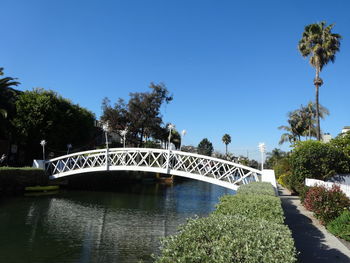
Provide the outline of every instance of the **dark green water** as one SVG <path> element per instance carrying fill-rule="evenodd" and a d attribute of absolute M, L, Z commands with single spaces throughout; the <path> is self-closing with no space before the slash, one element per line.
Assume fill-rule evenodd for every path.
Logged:
<path fill-rule="evenodd" d="M 114 192 L 64 191 L 52 196 L 4 198 L 0 200 L 0 263 L 73 263 L 99 262 L 103 263 L 122 262 L 152 262 L 150 254 L 159 252 L 159 238 L 175 233 L 178 226 L 186 222 L 186 218 L 207 215 L 212 211 L 220 196 L 224 194 L 234 192 L 224 188 L 197 181 L 187 181 L 168 186 L 153 183 L 132 185 L 128 184 L 120 185 Z"/>

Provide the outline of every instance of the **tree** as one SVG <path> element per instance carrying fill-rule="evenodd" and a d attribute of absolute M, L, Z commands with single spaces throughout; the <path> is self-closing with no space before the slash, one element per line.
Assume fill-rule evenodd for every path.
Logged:
<path fill-rule="evenodd" d="M 207 156 L 211 156 L 213 152 L 214 149 L 212 143 L 206 138 L 205 138 L 198 144 L 197 151 L 198 149 L 198 154 L 206 155 Z"/>
<path fill-rule="evenodd" d="M 285 126 L 285 124 L 277 128 L 286 131 L 286 133 L 282 134 L 280 139 L 279 144 L 283 144 L 285 142 L 296 143 L 294 142 L 299 141 L 305 130 L 304 122 L 303 121 L 301 117 L 296 110 L 292 112 L 288 113 L 288 119 L 287 121 L 289 125 Z"/>
<path fill-rule="evenodd" d="M 231 142 L 231 138 L 229 134 L 224 134 L 224 137 L 223 135 L 222 140 L 226 147 L 226 157 L 228 153 L 228 149 L 227 151 L 228 144 L 232 143 Z"/>
<path fill-rule="evenodd" d="M 16 82 L 16 78 L 8 77 L 3 77 L 5 78 L 0 78 L 0 89 L 1 93 L 6 92 L 10 87 L 17 86 L 21 83 L 17 81 Z M 0 115 L 4 118 L 6 118 L 8 113 L 8 111 L 4 108 L 0 108 Z M 7 98 L 4 98 L 4 95 L 2 94 L 1 95 L 1 107 L 5 107 L 6 105 L 4 104 L 8 104 Z M 0 67 L 0 76 L 3 76 L 4 74 L 3 72 L 4 68 Z M 4 100 L 3 102 L 2 100 L 3 98 Z"/>
<path fill-rule="evenodd" d="M 153 138 L 157 140 L 165 141 L 166 128 L 161 127 L 163 122 L 161 112 L 161 107 L 164 103 L 168 103 L 173 99 L 166 88 L 164 84 L 157 84 L 151 83 L 150 86 L 151 91 L 149 92 L 130 93 L 130 98 L 127 103 L 120 99 L 119 98 L 118 102 L 111 108 L 109 99 L 105 98 L 102 103 L 103 115 L 101 116 L 101 120 L 110 122 L 112 131 L 124 129 L 128 126 L 128 141 L 131 145 L 142 146 L 144 142 L 144 138 Z"/>
<path fill-rule="evenodd" d="M 300 52 L 303 57 L 310 57 L 310 62 L 311 66 L 315 68 L 316 73 L 314 83 L 316 90 L 316 114 L 317 130 L 316 128 L 317 139 L 320 140 L 321 138 L 320 126 L 319 103 L 319 89 L 322 85 L 323 81 L 319 76 L 324 66 L 330 62 L 334 63 L 335 59 L 335 54 L 340 50 L 340 45 L 341 35 L 337 34 L 331 32 L 335 24 L 331 24 L 327 26 L 325 21 L 319 23 L 307 25 L 304 30 L 301 40 L 299 41 L 298 48 Z"/>
<path fill-rule="evenodd" d="M 75 148 L 86 149 L 90 150 L 95 129 L 94 126 L 95 117 L 91 112 L 63 98 L 53 91 L 47 91 L 43 89 L 36 89 L 32 91 L 26 91 L 20 94 L 16 102 L 16 107 L 17 113 L 12 122 L 16 129 L 16 144 L 20 145 L 26 154 L 24 162 L 27 164 L 31 164 L 33 158 L 41 158 L 41 148 L 39 144 L 40 140 L 45 139 L 48 143 L 48 150 L 60 154 L 66 153 L 66 148 L 67 144 L 72 144 Z"/>
<path fill-rule="evenodd" d="M 269 152 L 268 151 L 267 156 L 264 167 L 265 167 L 268 169 L 273 169 L 276 164 L 287 155 L 286 152 L 283 151 L 277 148 L 276 148 Z"/>
<path fill-rule="evenodd" d="M 301 105 L 301 109 L 297 110 L 301 117 L 303 121 L 306 129 L 303 135 L 308 136 L 310 140 L 311 138 L 312 137 L 317 137 L 317 128 L 315 124 L 317 123 L 316 118 L 316 105 L 312 102 L 311 101 L 305 106 Z M 325 116 L 329 115 L 329 110 L 321 105 L 320 103 L 319 106 L 319 117 L 324 120 Z"/>
<path fill-rule="evenodd" d="M 300 108 L 288 113 L 288 119 L 287 121 L 289 125 L 285 126 L 285 125 L 280 126 L 279 129 L 287 131 L 286 133 L 282 134 L 279 144 L 286 142 L 294 143 L 301 140 L 301 137 L 309 137 L 310 140 L 312 137 L 316 137 L 316 128 L 315 124 L 316 108 L 314 103 L 310 102 L 305 106 L 301 105 Z M 319 116 L 323 119 L 326 115 L 330 115 L 328 109 L 319 104 Z"/>

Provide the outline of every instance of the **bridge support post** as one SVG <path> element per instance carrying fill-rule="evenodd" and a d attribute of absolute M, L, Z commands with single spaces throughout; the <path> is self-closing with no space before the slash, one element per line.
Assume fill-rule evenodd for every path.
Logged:
<path fill-rule="evenodd" d="M 108 172 L 109 168 L 109 147 L 107 147 L 106 150 L 106 156 L 105 154 L 106 162 L 106 169 Z"/>
<path fill-rule="evenodd" d="M 171 151 L 170 150 L 170 146 L 168 149 L 168 153 L 166 163 L 167 163 L 166 166 L 166 173 L 169 174 L 170 174 L 170 155 Z"/>

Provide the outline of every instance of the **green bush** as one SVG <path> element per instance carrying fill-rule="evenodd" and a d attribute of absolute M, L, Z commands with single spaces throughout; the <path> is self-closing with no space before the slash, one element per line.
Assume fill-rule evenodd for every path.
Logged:
<path fill-rule="evenodd" d="M 290 161 L 288 156 L 285 156 L 274 165 L 273 168 L 275 172 L 276 179 L 277 179 L 284 174 L 289 173 L 287 174 L 291 173 L 291 168 Z"/>
<path fill-rule="evenodd" d="M 213 214 L 217 214 L 232 215 L 239 214 L 249 218 L 258 220 L 263 219 L 272 222 L 282 224 L 284 223 L 284 214 L 282 209 L 281 204 L 280 198 L 271 196 L 257 195 L 244 195 L 239 194 L 235 195 L 226 195 L 222 197 Z"/>
<path fill-rule="evenodd" d="M 278 183 L 284 187 L 285 187 L 291 190 L 290 187 L 291 189 L 289 181 L 291 174 L 287 173 L 285 174 L 280 175 L 280 176 L 277 181 Z"/>
<path fill-rule="evenodd" d="M 341 191 L 339 186 L 333 185 L 332 189 L 328 189 L 323 186 L 310 187 L 307 192 L 304 199 L 303 203 L 306 208 L 314 213 L 315 217 L 319 219 L 322 224 L 327 224 L 336 218 L 345 210 L 349 209 L 350 205 L 350 199 Z"/>
<path fill-rule="evenodd" d="M 302 188 L 304 184 L 305 178 L 311 178 L 315 179 L 326 180 L 337 173 L 349 173 L 349 159 L 342 151 L 342 150 L 335 147 L 331 144 L 317 141 L 305 141 L 298 143 L 290 156 L 290 162 L 292 169 L 292 174 L 290 175 L 289 182 L 293 191 L 299 192 Z"/>
<path fill-rule="evenodd" d="M 275 191 L 271 183 L 265 182 L 251 182 L 251 183 L 243 185 L 240 186 L 237 191 L 237 194 L 256 194 L 263 195 L 276 196 Z"/>
<path fill-rule="evenodd" d="M 332 221 L 327 225 L 327 229 L 333 234 L 339 237 L 348 241 L 350 241 L 350 212 L 349 210 L 345 210 L 341 215 Z"/>
<path fill-rule="evenodd" d="M 238 263 L 282 263 L 296 262 L 296 252 L 290 230 L 284 225 L 276 224 L 263 220 L 252 220 L 239 215 L 232 216 L 228 216 L 220 214 L 216 214 L 208 217 L 194 220 L 189 220 L 187 224 L 181 227 L 177 235 L 167 237 L 162 243 L 163 247 L 161 255 L 156 259 L 155 263 L 171 263 L 175 262 L 182 263 L 229 263 L 233 262 Z"/>

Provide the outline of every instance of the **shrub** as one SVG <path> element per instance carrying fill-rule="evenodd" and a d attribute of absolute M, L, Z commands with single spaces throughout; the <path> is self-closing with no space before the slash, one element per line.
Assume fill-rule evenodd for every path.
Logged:
<path fill-rule="evenodd" d="M 333 234 L 339 237 L 348 241 L 350 241 L 350 212 L 349 210 L 345 210 L 340 216 L 336 218 L 327 225 L 327 229 Z"/>
<path fill-rule="evenodd" d="M 282 262 L 287 263 L 296 261 L 296 252 L 290 230 L 284 225 L 276 224 L 263 220 L 255 221 L 239 215 L 232 216 L 228 216 L 220 214 L 216 214 L 208 217 L 194 220 L 189 220 L 187 224 L 181 227 L 177 235 L 167 237 L 162 243 L 163 247 L 161 255 L 156 259 L 155 263 L 171 263 L 175 262 L 182 263 L 228 263 L 233 262 L 238 263 L 278 263 Z"/>
<path fill-rule="evenodd" d="M 291 168 L 290 161 L 288 156 L 284 157 L 276 163 L 273 167 L 273 168 L 275 172 L 276 179 L 279 179 L 279 177 L 287 173 L 291 173 Z"/>
<path fill-rule="evenodd" d="M 319 219 L 322 224 L 327 224 L 331 221 L 338 217 L 344 210 L 348 209 L 350 205 L 350 201 L 345 194 L 341 191 L 339 186 L 333 185 L 332 189 L 328 189 L 323 186 L 310 187 L 305 196 L 304 202 L 304 206 L 310 211 L 314 212 L 315 217 Z"/>
<path fill-rule="evenodd" d="M 271 183 L 265 182 L 253 182 L 248 184 L 242 185 L 240 186 L 237 191 L 237 194 L 256 194 L 263 195 L 276 196 L 275 191 Z"/>
<path fill-rule="evenodd" d="M 284 224 L 284 214 L 281 206 L 281 202 L 278 197 L 259 195 L 226 195 L 222 197 L 213 214 L 217 214 L 232 215 L 239 214 L 249 218 L 258 220 L 262 219 L 276 223 Z"/>
<path fill-rule="evenodd" d="M 306 141 L 298 143 L 290 156 L 290 162 L 292 169 L 292 173 L 289 179 L 292 190 L 299 192 L 303 187 L 305 178 L 311 178 L 325 180 L 331 177 L 337 173 L 345 173 L 349 172 L 349 158 L 339 149 L 330 144 L 317 141 Z"/>
<path fill-rule="evenodd" d="M 287 174 L 283 174 L 278 178 L 277 182 L 284 187 L 285 187 L 289 189 L 290 189 L 289 178 L 290 178 L 290 174 L 286 173 Z"/>

